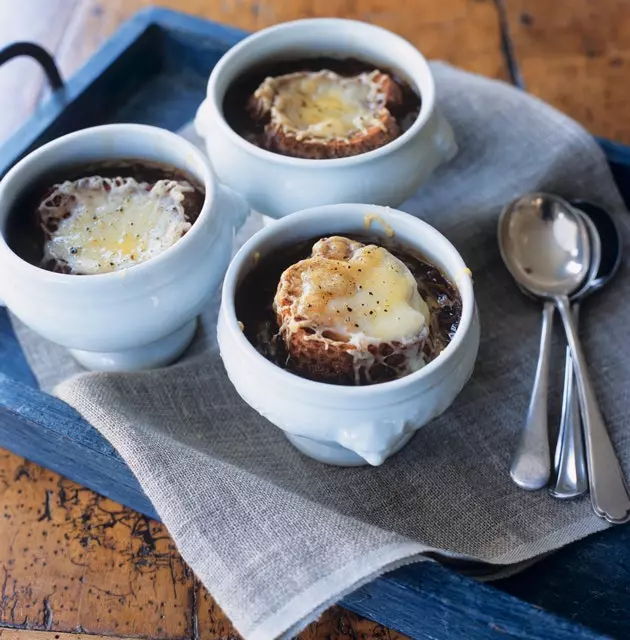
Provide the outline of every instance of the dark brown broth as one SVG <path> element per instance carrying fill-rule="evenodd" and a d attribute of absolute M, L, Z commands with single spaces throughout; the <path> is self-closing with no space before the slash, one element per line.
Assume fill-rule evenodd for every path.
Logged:
<path fill-rule="evenodd" d="M 401 105 L 390 110 L 402 130 L 406 131 L 417 118 L 421 105 L 421 98 L 406 81 L 395 72 L 368 62 L 353 58 L 314 57 L 291 60 L 283 60 L 268 62 L 255 67 L 243 74 L 228 87 L 223 102 L 223 115 L 233 130 L 248 141 L 260 147 L 265 147 L 264 122 L 252 118 L 247 108 L 248 101 L 263 81 L 268 77 L 274 77 L 297 72 L 329 70 L 345 77 L 352 76 L 378 69 L 387 74 L 401 87 L 403 98 Z"/>
<path fill-rule="evenodd" d="M 316 237 L 283 251 L 278 251 L 263 257 L 250 272 L 246 274 L 236 291 L 235 304 L 237 318 L 243 325 L 244 334 L 257 351 L 276 365 L 300 375 L 289 356 L 282 340 L 277 336 L 278 324 L 272 305 L 281 275 L 288 267 L 310 256 L 313 245 L 321 238 Z M 427 303 L 431 312 L 429 335 L 424 352 L 427 363 L 432 360 L 452 341 L 461 319 L 462 307 L 461 298 L 458 292 L 441 271 L 416 252 L 402 247 L 396 242 L 374 237 L 349 234 L 344 236 L 368 244 L 375 244 L 384 247 L 406 264 L 415 277 L 418 284 L 418 291 Z"/>
<path fill-rule="evenodd" d="M 72 181 L 83 177 L 98 176 L 109 178 L 119 177 L 123 178 L 132 177 L 138 181 L 152 184 L 163 179 L 187 181 L 195 188 L 195 193 L 187 196 L 184 202 L 185 216 L 189 222 L 194 223 L 202 209 L 205 197 L 204 189 L 196 180 L 187 174 L 171 166 L 134 159 L 122 159 L 113 161 L 105 161 L 92 164 L 66 168 L 47 173 L 34 183 L 29 190 L 18 199 L 7 219 L 6 236 L 9 247 L 22 259 L 36 266 L 40 266 L 44 252 L 45 235 L 38 221 L 37 208 L 54 185 L 68 180 Z"/>

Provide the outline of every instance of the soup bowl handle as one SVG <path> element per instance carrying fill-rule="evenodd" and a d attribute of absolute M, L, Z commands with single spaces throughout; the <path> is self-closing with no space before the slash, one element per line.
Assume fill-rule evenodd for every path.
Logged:
<path fill-rule="evenodd" d="M 221 208 L 225 208 L 228 215 L 236 232 L 241 228 L 251 211 L 250 207 L 245 198 L 227 186 L 219 184 Z"/>
<path fill-rule="evenodd" d="M 436 148 L 441 155 L 441 162 L 444 163 L 448 162 L 454 158 L 458 151 L 458 148 L 452 127 L 440 110 L 436 107 L 433 114 L 434 126 L 433 142 Z"/>

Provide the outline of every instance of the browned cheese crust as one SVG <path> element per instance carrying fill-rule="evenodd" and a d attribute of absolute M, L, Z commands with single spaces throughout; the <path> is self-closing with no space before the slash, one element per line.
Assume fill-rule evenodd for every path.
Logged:
<path fill-rule="evenodd" d="M 64 193 L 56 185 L 47 189 L 38 206 L 36 213 L 38 226 L 42 230 L 45 243 L 51 240 L 52 236 L 59 228 L 63 220 L 70 218 L 72 209 L 77 201 L 77 195 L 70 193 Z M 182 206 L 186 220 L 191 224 L 195 222 L 203 206 L 205 195 L 190 185 L 187 181 L 170 180 L 168 184 L 172 187 L 182 186 L 186 189 L 183 194 Z M 102 189 L 107 193 L 113 188 L 122 186 L 129 178 L 118 177 L 112 178 L 106 178 L 96 175 L 80 178 L 74 181 L 75 184 L 92 184 L 85 187 L 93 190 Z M 42 268 L 53 272 L 66 274 L 83 275 L 79 272 L 73 272 L 67 263 L 49 256 L 44 256 L 40 264 Z M 139 182 L 138 189 L 144 189 L 148 192 L 154 187 L 153 183 Z"/>
<path fill-rule="evenodd" d="M 270 113 L 261 100 L 252 95 L 248 105 L 248 109 L 253 118 L 261 122 L 266 122 L 264 141 L 266 150 L 293 157 L 308 159 L 330 159 L 347 157 L 357 155 L 380 148 L 400 136 L 401 130 L 396 120 L 389 111 L 391 107 L 400 105 L 403 101 L 402 88 L 386 73 L 379 73 L 374 79 L 386 96 L 385 108 L 380 109 L 378 116 L 381 126 L 374 125 L 346 139 L 323 140 L 319 139 L 299 139 L 291 132 L 284 129 L 277 123 L 270 120 Z"/>
<path fill-rule="evenodd" d="M 345 338 L 329 330 L 318 330 L 308 325 L 296 327 L 296 323 L 304 322 L 308 319 L 295 314 L 295 303 L 302 295 L 302 273 L 308 263 L 308 259 L 292 265 L 283 272 L 278 287 L 274 305 L 281 337 L 291 359 L 291 369 L 313 380 L 351 385 L 380 382 L 395 379 L 405 368 L 406 355 L 421 355 L 425 341 L 403 345 L 398 342 L 384 342 L 368 346 L 366 352 L 361 352 Z M 312 257 L 316 256 L 347 261 L 361 244 L 341 237 L 322 239 L 313 248 Z"/>

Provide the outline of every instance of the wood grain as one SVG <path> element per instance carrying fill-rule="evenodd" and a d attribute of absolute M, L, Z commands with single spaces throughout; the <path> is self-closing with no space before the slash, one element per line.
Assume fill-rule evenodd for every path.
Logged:
<path fill-rule="evenodd" d="M 441 58 L 473 71 L 495 77 L 507 78 L 506 71 L 500 48 L 499 26 L 493 0 L 441 0 L 438 4 L 431 0 L 420 0 L 407 7 L 405 1 L 366 0 L 168 0 L 159 3 L 164 6 L 249 30 L 255 30 L 283 21 L 307 17 L 345 17 L 368 21 L 388 28 L 409 39 L 431 58 Z M 120 22 L 128 18 L 140 8 L 153 4 L 148 0 L 80 0 L 59 52 L 60 66 L 65 74 L 71 73 L 113 32 Z"/>
<path fill-rule="evenodd" d="M 0 449 L 0 640 L 66 640 L 62 634 L 29 635 L 35 630 L 61 632 L 75 635 L 94 634 L 173 640 L 188 638 L 196 640 L 237 639 L 238 635 L 228 619 L 183 561 L 163 526 L 36 465 Z M 301 639 L 338 638 L 342 640 L 359 637 L 398 640 L 404 637 L 334 606 L 300 635 Z"/>
<path fill-rule="evenodd" d="M 190 635 L 194 578 L 181 559 L 163 526 L 35 465 L 3 451 L 0 458 L 2 507 L 0 558 L 1 576 L 0 622 L 8 626 L 50 630 L 99 632 L 167 638 L 182 638 Z"/>
<path fill-rule="evenodd" d="M 603 3 L 589 0 L 573 0 L 570 4 L 540 0 L 504 0 L 508 26 L 518 64 L 527 89 L 577 120 L 594 134 L 630 144 L 630 0 L 607 0 Z"/>
<path fill-rule="evenodd" d="M 129 640 L 121 636 L 113 635 L 108 635 L 81 633 L 58 633 L 51 631 L 40 631 L 0 628 L 0 640 Z"/>

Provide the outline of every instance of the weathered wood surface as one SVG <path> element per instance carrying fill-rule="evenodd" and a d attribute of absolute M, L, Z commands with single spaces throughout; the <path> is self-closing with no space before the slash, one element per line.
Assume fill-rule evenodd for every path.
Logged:
<path fill-rule="evenodd" d="M 163 526 L 32 463 L 0 449 L 0 640 L 65 639 L 59 632 L 74 634 L 104 634 L 119 637 L 216 639 L 238 637 L 227 618 L 181 559 Z M 301 635 L 303 639 L 364 637 L 393 639 L 402 637 L 378 625 L 335 607 Z M 50 631 L 49 635 L 32 635 L 33 630 Z"/>
<path fill-rule="evenodd" d="M 237 637 L 228 620 L 184 564 L 162 526 L 35 465 L 0 450 L 0 640 L 76 640 L 80 637 L 220 638 Z M 594 133 L 630 143 L 630 0 L 574 0 L 570 6 L 541 0 L 425 0 L 413 3 L 403 0 L 169 0 L 167 6 L 253 31 L 283 20 L 312 16 L 345 16 L 373 22 L 401 33 L 432 58 L 441 58 L 475 72 L 509 80 L 510 68 L 522 77 L 527 89 L 576 118 Z M 149 3 L 143 0 L 0 0 L 0 46 L 21 38 L 37 41 L 54 53 L 65 77 L 73 73 L 122 21 Z M 27 116 L 46 91 L 43 78 L 33 61 L 18 60 L 0 69 L 0 140 L 10 134 Z M 334 607 L 304 633 L 302 638 L 395 638 L 398 634 Z"/>
<path fill-rule="evenodd" d="M 111 635 L 91 634 L 79 632 L 73 633 L 58 633 L 43 631 L 22 630 L 16 629 L 0 628 L 0 640 L 52 640 L 54 637 L 54 640 L 123 640 L 123 636 Z"/>
<path fill-rule="evenodd" d="M 516 60 L 527 89 L 573 117 L 594 134 L 630 144 L 630 0 L 573 0 L 569 3 L 540 0 L 503 0 L 508 27 Z"/>

